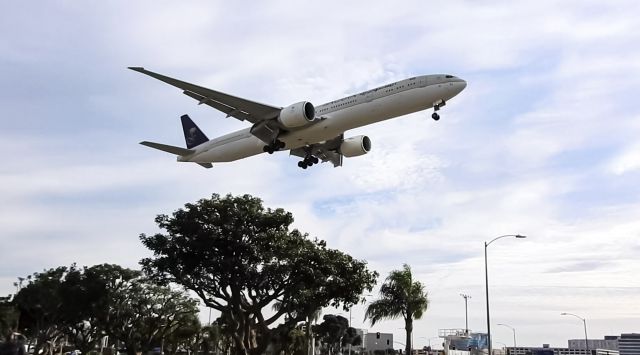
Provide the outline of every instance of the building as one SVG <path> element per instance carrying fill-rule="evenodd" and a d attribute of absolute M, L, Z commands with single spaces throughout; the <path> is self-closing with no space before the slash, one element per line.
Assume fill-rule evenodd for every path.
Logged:
<path fill-rule="evenodd" d="M 620 355 L 640 355 L 640 333 L 623 333 L 618 340 L 618 344 Z"/>
<path fill-rule="evenodd" d="M 474 333 L 467 329 L 439 329 L 439 337 L 444 340 L 444 349 L 445 355 L 476 355 L 485 354 L 486 352 L 488 341 L 488 337 L 486 333 Z"/>
<path fill-rule="evenodd" d="M 587 350 L 586 348 L 559 348 L 551 347 L 547 344 L 543 344 L 543 347 L 507 347 L 507 355 L 620 355 L 618 351 L 609 349 L 591 349 Z"/>
<path fill-rule="evenodd" d="M 618 351 L 618 342 L 619 336 L 605 336 L 604 339 L 588 339 L 587 345 L 589 349 L 601 349 L 614 350 Z M 569 339 L 568 342 L 568 348 L 577 349 L 585 349 L 585 339 Z"/>
<path fill-rule="evenodd" d="M 393 350 L 393 346 L 394 342 L 392 333 L 370 332 L 365 334 L 363 342 L 364 346 L 363 352 L 367 354 L 372 354 L 376 351 L 385 351 L 389 349 Z"/>

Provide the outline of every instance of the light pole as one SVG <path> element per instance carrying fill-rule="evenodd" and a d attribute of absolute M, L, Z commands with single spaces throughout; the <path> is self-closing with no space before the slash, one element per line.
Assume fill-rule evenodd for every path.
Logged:
<path fill-rule="evenodd" d="M 465 335 L 469 335 L 468 318 L 468 307 L 467 302 L 468 304 L 468 299 L 472 297 L 469 295 L 463 294 L 459 294 L 464 298 L 465 302 Z"/>
<path fill-rule="evenodd" d="M 351 327 L 351 323 L 352 315 L 351 306 L 349 309 L 349 321 L 348 325 L 350 329 Z M 347 354 L 351 355 L 352 346 L 350 342 L 349 347 L 349 353 Z"/>
<path fill-rule="evenodd" d="M 425 337 L 421 337 L 419 338 L 426 339 L 428 340 L 428 346 L 430 350 L 431 348 L 431 340 L 434 339 L 438 339 L 441 337 L 437 336 L 435 337 L 431 337 L 429 338 Z"/>
<path fill-rule="evenodd" d="M 527 237 L 522 235 L 516 234 L 511 234 L 507 235 L 503 235 L 495 238 L 488 242 L 484 242 L 485 269 L 485 275 L 486 305 L 487 331 L 488 351 L 488 355 L 492 355 L 492 349 L 490 327 L 490 318 L 489 301 L 488 278 L 487 248 L 490 244 L 499 239 L 508 237 L 521 238 L 525 238 Z"/>
<path fill-rule="evenodd" d="M 583 322 L 585 337 L 585 345 L 587 353 L 588 355 L 589 353 L 589 349 L 587 332 L 586 319 L 575 314 L 564 312 L 560 314 L 563 315 L 568 315 L 573 316 L 577 318 L 582 320 Z"/>
<path fill-rule="evenodd" d="M 513 332 L 514 349 L 516 346 L 517 348 L 516 341 L 516 332 L 515 328 L 509 325 L 501 323 L 496 324 L 502 326 L 504 326 L 510 328 Z"/>

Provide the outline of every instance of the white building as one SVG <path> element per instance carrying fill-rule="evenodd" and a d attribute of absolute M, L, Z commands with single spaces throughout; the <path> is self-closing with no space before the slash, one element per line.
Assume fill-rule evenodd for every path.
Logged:
<path fill-rule="evenodd" d="M 391 333 L 370 332 L 365 335 L 363 345 L 364 343 L 365 348 L 363 349 L 365 353 L 369 354 L 373 354 L 374 351 L 379 350 L 383 351 L 389 349 L 393 349 L 393 334 Z"/>

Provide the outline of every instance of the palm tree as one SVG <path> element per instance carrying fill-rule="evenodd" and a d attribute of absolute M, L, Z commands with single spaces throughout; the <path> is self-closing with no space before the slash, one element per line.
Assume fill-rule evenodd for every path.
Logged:
<path fill-rule="evenodd" d="M 390 272 L 380 290 L 380 298 L 368 305 L 365 315 L 365 319 L 369 318 L 372 326 L 379 321 L 383 319 L 396 319 L 401 317 L 405 320 L 406 340 L 406 354 L 411 354 L 412 344 L 411 339 L 411 335 L 413 328 L 413 319 L 420 319 L 428 307 L 428 302 L 427 293 L 421 283 L 412 279 L 412 273 L 409 265 L 404 264 L 402 270 L 394 270 Z"/>

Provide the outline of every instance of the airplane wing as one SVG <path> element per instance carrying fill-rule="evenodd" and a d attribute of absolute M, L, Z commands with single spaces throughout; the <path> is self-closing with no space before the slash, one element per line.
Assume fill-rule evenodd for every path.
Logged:
<path fill-rule="evenodd" d="M 303 158 L 307 157 L 309 154 L 317 158 L 323 162 L 331 162 L 334 167 L 342 166 L 343 156 L 338 150 L 343 139 L 343 134 L 333 139 L 323 143 L 313 144 L 305 147 L 292 149 L 289 154 Z"/>
<path fill-rule="evenodd" d="M 146 70 L 141 67 L 129 67 L 129 69 L 142 73 L 162 81 L 178 88 L 182 89 L 184 94 L 198 100 L 200 104 L 206 104 L 224 113 L 229 117 L 233 117 L 242 121 L 246 120 L 254 124 L 261 121 L 272 119 L 278 117 L 282 108 L 252 101 L 189 83 Z"/>

